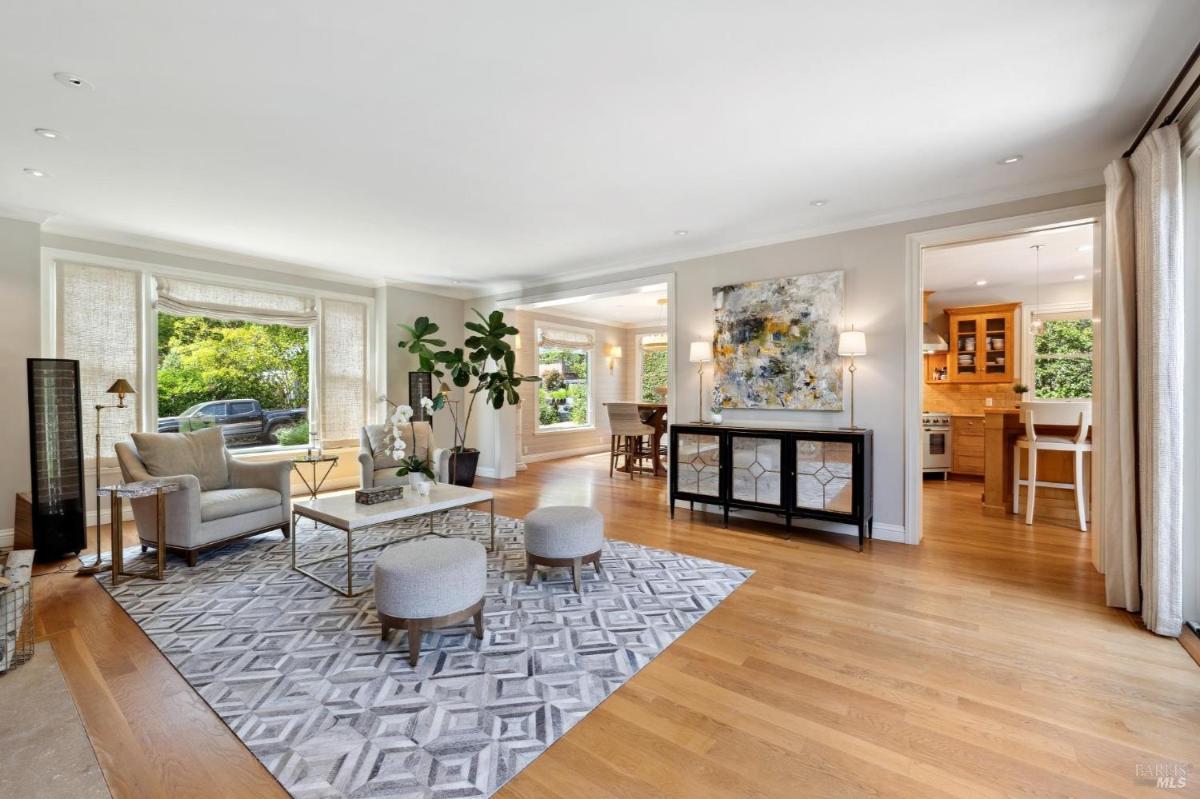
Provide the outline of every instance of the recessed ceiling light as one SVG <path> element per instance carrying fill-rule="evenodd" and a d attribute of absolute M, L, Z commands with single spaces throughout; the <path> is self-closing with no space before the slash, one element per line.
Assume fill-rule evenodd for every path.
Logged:
<path fill-rule="evenodd" d="M 980 287 L 985 286 L 989 283 L 986 279 L 976 280 L 975 285 Z"/>
<path fill-rule="evenodd" d="M 1014 154 L 1001 159 L 997 163 L 1001 165 L 1012 165 L 1022 160 L 1023 156 L 1019 154 Z"/>
<path fill-rule="evenodd" d="M 1077 274 L 1073 276 L 1073 280 L 1079 281 L 1081 280 L 1085 280 L 1088 276 L 1085 274 Z"/>
<path fill-rule="evenodd" d="M 1087 245 L 1081 245 L 1076 248 L 1078 252 L 1084 253 L 1093 251 L 1093 246 L 1089 244 Z"/>
<path fill-rule="evenodd" d="M 818 199 L 810 201 L 810 205 L 816 207 L 823 207 L 828 204 L 828 200 L 822 199 Z"/>
<path fill-rule="evenodd" d="M 39 178 L 48 176 L 47 173 L 41 170 L 32 168 L 26 168 L 22 171 L 27 175 Z"/>
<path fill-rule="evenodd" d="M 55 80 L 70 88 L 90 90 L 94 88 L 92 84 L 84 78 L 76 74 L 68 72 L 56 72 L 53 76 Z"/>
<path fill-rule="evenodd" d="M 689 231 L 684 229 L 679 229 L 674 231 L 674 235 L 681 237 L 688 235 Z"/>
<path fill-rule="evenodd" d="M 46 139 L 56 139 L 60 137 L 59 132 L 52 129 L 44 128 L 35 128 L 34 133 Z"/>

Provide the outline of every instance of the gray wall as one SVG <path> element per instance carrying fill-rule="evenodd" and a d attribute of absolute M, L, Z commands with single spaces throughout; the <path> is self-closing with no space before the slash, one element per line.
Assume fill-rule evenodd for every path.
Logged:
<path fill-rule="evenodd" d="M 411 324 L 418 316 L 426 316 L 439 325 L 438 337 L 446 340 L 448 348 L 461 347 L 465 338 L 464 313 L 471 313 L 462 300 L 439 296 L 397 287 L 388 287 L 375 295 L 383 298 L 378 313 L 385 323 L 379 344 L 387 354 L 387 394 L 392 401 L 403 404 L 409 402 L 408 387 L 408 372 L 417 369 L 417 358 L 397 346 L 404 333 L 399 324 Z M 448 447 L 453 444 L 453 427 L 449 409 L 436 412 L 434 419 L 435 437 L 439 446 Z M 462 390 L 455 387 L 450 398 L 461 403 L 463 397 Z"/>
<path fill-rule="evenodd" d="M 1103 186 L 1096 187 L 868 228 L 864 228 L 603 276 L 537 287 L 539 292 L 554 289 L 584 289 L 592 285 L 671 272 L 675 274 L 673 347 L 679 355 L 674 361 L 675 394 L 671 399 L 673 419 L 693 419 L 697 413 L 697 374 L 686 356 L 689 341 L 712 338 L 712 288 L 718 285 L 839 269 L 846 271 L 844 320 L 866 332 L 869 355 L 858 360 L 856 422 L 875 431 L 875 503 L 877 523 L 897 529 L 904 523 L 904 411 L 907 235 L 919 232 L 1103 201 Z M 848 409 L 841 413 L 770 410 L 729 410 L 724 415 L 728 422 L 763 420 L 773 422 L 837 426 L 849 423 Z M 712 367 L 705 369 L 705 387 L 711 387 Z M 480 303 L 497 302 L 504 298 L 495 297 Z"/>
<path fill-rule="evenodd" d="M 40 356 L 40 230 L 36 223 L 0 218 L 0 296 L 3 300 L 0 316 L 0 372 L 6 383 L 0 394 L 0 454 L 0 531 L 13 528 L 15 492 L 29 489 L 29 438 L 25 358 Z"/>

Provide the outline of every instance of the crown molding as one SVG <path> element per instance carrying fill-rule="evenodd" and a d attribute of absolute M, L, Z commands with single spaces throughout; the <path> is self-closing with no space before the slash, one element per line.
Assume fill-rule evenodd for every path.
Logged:
<path fill-rule="evenodd" d="M 810 225 L 767 236 L 718 245 L 677 250 L 671 255 L 636 256 L 560 272 L 554 279 L 528 282 L 513 290 L 522 293 L 552 289 L 563 284 L 600 277 L 619 277 L 621 273 L 656 267 L 665 269 L 686 261 L 726 254 L 767 246 L 964 211 L 1071 191 L 1103 186 L 1102 172 L 1088 170 L 1051 180 L 968 194 L 954 195 L 901 207 L 849 215 L 821 225 Z"/>
<path fill-rule="evenodd" d="M 53 216 L 52 212 L 42 210 L 4 204 L 0 204 L 0 218 L 4 218 L 34 223 L 40 226 Z"/>
<path fill-rule="evenodd" d="M 376 288 L 384 285 L 385 280 L 350 274 L 325 265 L 291 262 L 255 255 L 138 234 L 107 228 L 51 220 L 42 224 L 42 231 L 47 234 L 57 235 L 136 249 L 269 271 L 337 283 Z"/>

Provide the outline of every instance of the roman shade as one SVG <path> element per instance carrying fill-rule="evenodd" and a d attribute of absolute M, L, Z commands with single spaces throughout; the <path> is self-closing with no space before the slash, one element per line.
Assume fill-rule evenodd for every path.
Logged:
<path fill-rule="evenodd" d="M 348 446 L 356 442 L 366 416 L 367 308 L 363 303 L 326 299 L 321 301 L 319 388 L 320 394 L 320 437 L 325 446 Z"/>
<path fill-rule="evenodd" d="M 229 321 L 246 321 L 264 324 L 279 324 L 297 327 L 309 327 L 318 321 L 318 313 L 315 301 L 308 297 L 256 289 L 225 286 L 172 278 L 156 277 L 155 310 L 179 316 L 201 316 Z"/>
<path fill-rule="evenodd" d="M 140 386 L 139 343 L 141 330 L 140 297 L 140 274 L 133 271 L 65 262 L 58 262 L 57 267 L 57 350 L 60 357 L 79 360 L 80 364 L 80 391 L 82 408 L 89 411 L 97 405 L 110 405 L 115 399 L 105 391 L 118 378 L 128 379 Z M 142 394 L 131 394 L 126 397 L 127 410 L 104 413 L 101 418 L 102 457 L 112 457 L 113 443 L 123 439 L 136 428 Z M 88 459 L 95 457 L 96 413 L 85 411 L 82 415 L 84 456 Z"/>
<path fill-rule="evenodd" d="M 592 349 L 595 343 L 594 334 L 590 331 L 579 330 L 570 328 L 540 327 L 538 331 L 538 343 L 540 347 L 575 349 Z"/>

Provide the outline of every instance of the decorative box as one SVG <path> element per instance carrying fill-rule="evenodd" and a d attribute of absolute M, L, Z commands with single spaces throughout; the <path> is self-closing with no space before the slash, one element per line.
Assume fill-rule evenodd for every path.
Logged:
<path fill-rule="evenodd" d="M 371 505 L 383 502 L 403 499 L 404 487 L 400 485 L 388 485 L 386 486 L 379 486 L 367 489 L 360 489 L 355 492 L 355 500 L 357 504 Z"/>

